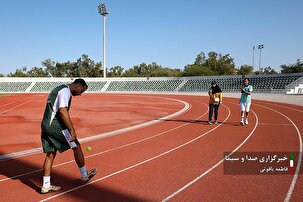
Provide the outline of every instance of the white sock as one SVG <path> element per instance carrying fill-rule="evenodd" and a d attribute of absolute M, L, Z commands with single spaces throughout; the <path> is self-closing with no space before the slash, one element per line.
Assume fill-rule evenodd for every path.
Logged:
<path fill-rule="evenodd" d="M 50 182 L 50 176 L 43 176 L 43 187 L 47 189 L 50 188 L 51 183 Z"/>
<path fill-rule="evenodd" d="M 80 173 L 82 177 L 86 177 L 87 175 L 87 171 L 85 166 L 82 167 L 78 169 L 80 169 Z"/>
<path fill-rule="evenodd" d="M 244 117 L 241 117 L 241 122 L 244 122 Z"/>

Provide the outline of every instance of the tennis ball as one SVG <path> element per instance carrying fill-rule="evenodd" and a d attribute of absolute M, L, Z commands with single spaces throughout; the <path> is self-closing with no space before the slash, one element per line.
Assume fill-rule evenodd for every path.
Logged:
<path fill-rule="evenodd" d="M 87 151 L 91 151 L 91 147 L 89 146 L 87 146 L 86 149 Z"/>

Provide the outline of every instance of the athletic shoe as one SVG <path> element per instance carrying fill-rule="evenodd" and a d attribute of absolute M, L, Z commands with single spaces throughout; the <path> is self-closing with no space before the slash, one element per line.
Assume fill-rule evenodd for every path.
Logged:
<path fill-rule="evenodd" d="M 250 124 L 248 123 L 248 119 L 246 119 L 245 122 L 246 125 Z"/>
<path fill-rule="evenodd" d="M 87 172 L 87 176 L 85 177 L 81 177 L 81 179 L 83 182 L 87 182 L 97 173 L 97 169 L 95 168 L 93 169 L 92 169 Z"/>
<path fill-rule="evenodd" d="M 218 124 L 218 121 L 215 121 L 214 124 Z"/>
<path fill-rule="evenodd" d="M 51 192 L 54 192 L 59 190 L 62 188 L 60 186 L 56 186 L 52 185 L 48 188 L 46 188 L 42 187 L 41 189 L 41 193 L 44 194 Z"/>
<path fill-rule="evenodd" d="M 212 122 L 210 121 L 208 121 L 208 124 L 212 124 Z"/>
<path fill-rule="evenodd" d="M 242 126 L 244 125 L 244 121 L 242 119 L 241 122 L 240 122 Z"/>

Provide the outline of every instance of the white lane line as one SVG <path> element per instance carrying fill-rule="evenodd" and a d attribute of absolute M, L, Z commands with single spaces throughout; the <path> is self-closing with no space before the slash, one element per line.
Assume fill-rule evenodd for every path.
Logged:
<path fill-rule="evenodd" d="M 289 126 L 293 127 L 293 125 L 291 124 L 287 124 L 273 123 L 259 123 L 259 125 L 270 126 Z"/>
<path fill-rule="evenodd" d="M 52 196 L 48 198 L 46 198 L 40 201 L 47 201 L 58 197 L 68 193 L 87 186 L 98 182 L 116 175 L 129 170 L 159 158 L 175 151 L 192 143 L 205 136 L 211 132 L 215 130 L 219 127 L 224 123 L 226 122 L 226 121 L 230 116 L 230 109 L 224 105 L 223 106 L 227 108 L 229 113 L 228 114 L 227 118 L 220 124 L 208 131 L 191 140 L 165 152 L 153 157 L 141 162 L 125 168 L 110 174 L 103 177 L 77 187 L 68 190 Z"/>
<path fill-rule="evenodd" d="M 283 103 L 279 104 L 268 103 L 271 105 L 284 108 L 295 111 L 302 113 L 303 113 L 303 110 L 296 109 L 289 107 L 283 105 Z M 302 106 L 297 106 L 297 105 L 294 107 L 300 107 Z"/>
<path fill-rule="evenodd" d="M 295 172 L 291 183 L 288 191 L 284 200 L 286 202 L 290 201 L 291 196 L 294 190 L 295 184 L 296 186 L 297 179 L 299 175 L 300 168 L 302 160 L 302 139 L 301 134 L 297 126 L 296 125 L 289 117 L 282 113 L 274 109 L 263 106 L 264 105 L 254 104 L 256 105 L 264 108 L 275 112 L 281 115 L 285 118 L 290 122 L 292 123 L 292 124 L 295 128 L 296 129 L 299 141 L 299 156 Z"/>
<path fill-rule="evenodd" d="M 271 108 L 265 107 L 263 105 L 255 104 L 256 105 L 273 111 L 283 116 L 291 122 L 295 128 L 296 128 L 299 139 L 300 145 L 300 150 L 299 157 L 295 173 L 289 189 L 287 193 L 284 201 L 286 202 L 290 201 L 291 196 L 293 192 L 295 185 L 297 181 L 298 175 L 299 174 L 302 157 L 302 141 L 300 132 L 298 128 L 290 118 L 278 111 Z M 199 180 L 209 172 L 216 167 L 225 160 L 223 159 L 211 168 L 199 176 L 195 179 L 184 186 L 166 198 L 162 200 L 164 202 L 169 200 Z M 256 124 L 254 129 L 250 135 L 243 141 L 246 141 L 242 143 L 242 145 L 240 145 L 231 153 L 226 157 L 228 157 L 231 155 L 243 145 L 253 133 L 255 130 L 258 124 Z M 255 112 L 252 111 L 255 115 L 257 119 L 257 123 L 258 121 L 258 117 Z"/>
<path fill-rule="evenodd" d="M 171 199 L 181 192 L 183 191 L 199 180 L 205 176 L 214 169 L 222 163 L 225 159 L 224 157 L 222 160 L 221 160 L 213 166 L 197 177 L 193 180 L 188 183 L 161 201 L 163 202 L 167 201 Z M 251 132 L 243 142 L 230 153 L 227 156 L 227 158 L 237 151 L 238 149 L 244 145 L 253 134 L 255 131 L 257 127 L 258 123 L 258 118 L 257 114 L 253 111 L 251 110 L 254 114 L 256 118 L 256 123 L 252 131 Z"/>
<path fill-rule="evenodd" d="M 20 101 L 22 100 L 15 100 L 17 101 L 12 101 L 12 102 L 1 105 L 0 106 L 1 107 L 3 107 Z"/>
<path fill-rule="evenodd" d="M 168 129 L 170 130 L 163 131 L 152 136 L 139 140 L 123 145 L 107 150 L 93 154 L 86 156 L 85 159 L 87 159 L 96 156 L 111 152 L 117 150 L 143 142 L 157 137 L 172 131 L 176 130 L 185 126 L 192 123 L 186 123 L 184 124 L 183 124 L 174 128 Z M 38 169 L 38 170 L 31 171 L 26 173 L 23 173 L 18 175 L 5 178 L 0 180 L 0 182 L 3 182 L 8 180 L 17 178 L 32 174 L 38 172 L 42 171 L 42 169 Z M 71 160 L 69 161 L 55 165 L 52 167 L 54 168 L 62 166 L 75 162 L 75 160 Z M 193 120 L 197 120 L 204 116 L 204 115 L 208 113 L 208 111 L 206 111 L 206 112 L 195 119 Z M 207 107 L 208 107 L 205 103 L 201 103 L 203 104 Z"/>
<path fill-rule="evenodd" d="M 154 124 L 161 122 L 165 120 L 171 119 L 176 117 L 179 116 L 187 111 L 191 108 L 190 104 L 184 101 L 170 98 L 163 98 L 166 99 L 176 101 L 181 103 L 185 106 L 180 110 L 174 113 L 164 117 L 159 118 L 155 120 L 150 121 L 136 125 L 125 128 L 103 133 L 88 137 L 79 139 L 80 142 L 83 143 L 93 141 L 95 140 L 113 136 L 128 132 L 134 130 L 153 125 Z M 42 152 L 42 147 L 37 147 L 39 148 L 35 148 L 27 150 L 16 152 L 13 153 L 0 155 L 0 162 L 7 160 L 11 160 L 12 158 L 16 159 L 17 158 L 31 155 Z"/>
<path fill-rule="evenodd" d="M 28 103 L 32 101 L 32 100 L 33 99 L 29 100 L 28 101 L 23 103 L 11 108 L 8 110 L 7 110 L 0 112 L 0 114 L 3 114 L 8 112 L 19 107 Z"/>

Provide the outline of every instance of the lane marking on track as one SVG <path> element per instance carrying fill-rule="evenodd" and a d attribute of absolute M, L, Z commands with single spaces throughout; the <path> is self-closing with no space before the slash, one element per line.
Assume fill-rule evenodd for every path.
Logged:
<path fill-rule="evenodd" d="M 175 151 L 190 144 L 203 137 L 215 130 L 227 121 L 230 116 L 231 113 L 229 108 L 224 105 L 223 106 L 228 109 L 228 113 L 229 112 L 227 117 L 223 122 L 219 124 L 215 127 L 208 131 L 189 141 L 160 154 L 141 162 L 125 168 L 110 174 L 103 177 L 87 183 L 77 187 L 73 188 L 52 196 L 48 198 L 46 198 L 40 201 L 47 201 L 58 197 L 68 193 L 87 186 L 91 184 L 93 184 L 111 177 L 121 173 L 137 167 L 144 164 L 159 158 Z"/>
<path fill-rule="evenodd" d="M 0 106 L 1 107 L 7 106 L 8 105 L 13 104 L 17 102 L 22 101 L 21 98 L 20 100 L 12 101 L 12 102 L 1 105 Z"/>
<path fill-rule="evenodd" d="M 290 124 L 286 124 L 274 123 L 259 123 L 259 125 L 268 126 L 291 126 L 291 127 L 294 125 Z"/>
<path fill-rule="evenodd" d="M 28 101 L 18 105 L 7 110 L 0 112 L 0 114 L 3 114 L 8 112 L 19 107 L 28 103 L 32 101 L 33 99 L 29 100 Z"/>
<path fill-rule="evenodd" d="M 254 105 L 259 106 L 273 111 L 281 115 L 290 121 L 297 131 L 298 136 L 299 138 L 300 146 L 300 150 L 299 157 L 295 173 L 289 189 L 287 193 L 284 201 L 286 202 L 290 201 L 291 196 L 293 192 L 295 185 L 297 181 L 298 175 L 299 174 L 302 157 L 302 141 L 300 132 L 298 128 L 291 119 L 282 113 L 278 111 L 271 108 L 265 107 L 262 105 L 256 104 Z M 169 196 L 162 200 L 163 202 L 167 201 L 171 199 L 178 194 L 186 189 L 197 181 L 199 180 L 209 172 L 220 164 L 225 160 L 223 159 L 211 168 L 205 172 L 203 173 L 195 179 L 184 186 Z M 248 137 L 243 141 L 246 141 L 242 143 L 242 145 L 240 145 L 231 153 L 226 157 L 228 157 L 231 155 L 241 147 L 244 143 L 248 140 L 255 130 L 258 124 L 258 122 L 255 126 L 254 129 Z M 258 117 L 257 114 L 253 111 L 252 111 L 255 115 L 257 119 L 257 123 L 258 121 Z"/>
<path fill-rule="evenodd" d="M 188 183 L 161 201 L 163 202 L 167 201 L 171 199 L 175 196 L 183 191 L 205 176 L 210 172 L 213 170 L 222 163 L 225 159 L 224 157 L 222 160 L 221 160 L 210 168 L 200 175 L 193 180 Z M 251 132 L 243 142 L 230 153 L 227 156 L 227 158 L 237 151 L 238 149 L 244 145 L 253 134 L 256 129 L 258 125 L 258 118 L 257 114 L 253 111 L 251 110 L 254 114 L 256 118 L 256 123 L 252 131 Z"/>
<path fill-rule="evenodd" d="M 125 133 L 134 130 L 153 125 L 160 122 L 177 117 L 189 110 L 192 106 L 190 104 L 184 101 L 171 98 L 167 98 L 163 97 L 165 99 L 176 101 L 181 103 L 185 106 L 180 110 L 174 113 L 164 117 L 159 118 L 155 120 L 150 121 L 136 125 L 112 131 L 103 133 L 88 137 L 79 139 L 78 140 L 82 143 L 93 141 L 95 140 L 113 136 Z M 7 154 L 0 155 L 0 162 L 4 161 L 18 158 L 35 154 L 43 152 L 42 151 L 42 147 L 38 147 L 38 148 L 31 149 Z M 26 104 L 25 102 L 21 105 Z M 12 110 L 13 108 L 9 109 Z M 18 106 L 14 107 L 15 108 Z"/>
<path fill-rule="evenodd" d="M 284 108 L 295 111 L 302 113 L 303 113 L 303 110 L 295 109 L 290 107 L 284 106 L 282 103 L 281 105 L 279 104 L 268 103 L 271 105 Z M 302 107 L 300 106 L 295 106 L 298 107 Z"/>
<path fill-rule="evenodd" d="M 281 115 L 285 118 L 290 122 L 292 123 L 292 124 L 295 128 L 296 129 L 299 141 L 299 156 L 295 172 L 291 183 L 288 191 L 284 200 L 286 202 L 290 201 L 292 193 L 293 193 L 295 185 L 296 185 L 297 179 L 299 175 L 300 168 L 302 160 L 302 139 L 300 131 L 297 126 L 289 117 L 282 113 L 274 109 L 268 107 L 262 106 L 264 105 L 254 104 L 256 105 L 275 112 Z"/>
<path fill-rule="evenodd" d="M 163 131 L 152 136 L 139 140 L 123 145 L 107 150 L 99 152 L 98 153 L 89 155 L 84 158 L 87 159 L 96 156 L 111 152 L 117 150 L 130 146 L 146 141 L 160 136 L 169 132 L 171 132 L 178 129 L 190 124 L 192 123 L 186 123 L 184 124 L 183 124 L 174 128 L 168 129 L 170 130 Z M 0 182 L 3 182 L 8 180 L 17 178 L 32 174 L 38 172 L 42 171 L 42 169 L 37 169 L 39 170 L 36 170 L 24 173 L 18 175 L 5 178 L 0 180 Z M 62 166 L 75 162 L 75 160 L 71 160 L 69 161 L 55 165 L 52 167 L 54 168 Z M 201 118 L 207 114 L 208 112 L 207 110 L 206 112 L 195 119 L 193 120 L 197 120 Z M 203 104 L 207 107 L 208 107 L 205 103 L 201 103 Z"/>

